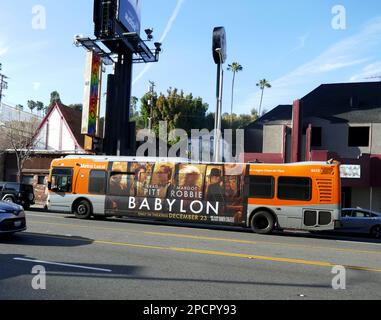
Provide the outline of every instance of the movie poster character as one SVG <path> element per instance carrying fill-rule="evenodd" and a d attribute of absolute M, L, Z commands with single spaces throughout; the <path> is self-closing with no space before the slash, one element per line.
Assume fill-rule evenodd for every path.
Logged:
<path fill-rule="evenodd" d="M 128 190 L 127 167 L 127 163 L 119 162 L 114 162 L 112 168 L 112 172 L 110 177 L 109 186 L 109 194 L 112 196 L 109 198 L 111 210 L 118 210 L 121 208 L 120 197 L 127 194 Z"/>
<path fill-rule="evenodd" d="M 178 198 L 187 199 L 194 199 L 203 200 L 203 188 L 206 165 L 198 165 L 182 164 L 179 166 L 178 177 L 178 183 L 177 187 L 174 191 L 174 196 Z"/>
<path fill-rule="evenodd" d="M 208 167 L 207 178 L 208 179 L 207 184 L 206 200 L 210 202 L 218 202 L 222 204 L 225 202 L 224 195 L 225 191 L 224 188 L 223 169 L 220 165 L 215 167 Z"/>
<path fill-rule="evenodd" d="M 242 223 L 244 217 L 243 214 L 244 209 L 243 202 L 243 198 L 242 189 L 244 178 L 245 169 L 245 165 L 229 164 L 225 164 L 225 193 L 226 201 L 225 212 L 226 216 L 233 217 L 236 224 Z"/>
<path fill-rule="evenodd" d="M 135 163 L 131 164 L 130 172 L 134 174 L 134 182 L 131 186 L 130 196 L 140 197 L 144 197 L 147 195 L 150 184 L 150 177 L 151 179 L 153 165 L 152 164 L 142 163 Z"/>
<path fill-rule="evenodd" d="M 168 197 L 173 189 L 173 177 L 175 169 L 175 165 L 172 163 L 156 163 L 154 171 L 152 178 L 151 184 L 149 187 L 150 191 L 149 192 L 149 197 L 164 198 Z"/>

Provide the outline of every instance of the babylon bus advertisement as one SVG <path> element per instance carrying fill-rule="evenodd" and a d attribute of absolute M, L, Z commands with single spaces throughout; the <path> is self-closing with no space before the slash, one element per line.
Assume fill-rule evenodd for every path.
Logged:
<path fill-rule="evenodd" d="M 241 164 L 208 165 L 198 164 L 152 163 L 141 163 L 111 162 L 110 167 L 109 186 L 106 198 L 106 213 L 118 216 L 122 216 L 171 220 L 194 223 L 235 224 L 244 225 L 246 218 L 245 208 L 243 196 L 245 165 Z"/>

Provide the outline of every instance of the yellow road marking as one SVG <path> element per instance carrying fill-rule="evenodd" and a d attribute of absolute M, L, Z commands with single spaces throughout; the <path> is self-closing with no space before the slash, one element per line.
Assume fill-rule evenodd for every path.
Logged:
<path fill-rule="evenodd" d="M 257 244 L 257 242 L 255 241 L 243 240 L 235 239 L 219 238 L 203 236 L 197 236 L 181 234 L 162 233 L 156 232 L 144 232 L 144 234 L 151 235 L 155 235 L 165 237 L 171 237 L 188 239 L 205 240 L 217 241 L 228 242 L 236 243 L 251 244 Z"/>
<path fill-rule="evenodd" d="M 328 267 L 333 267 L 339 265 L 328 262 L 312 261 L 306 260 L 286 258 L 252 255 L 248 254 L 234 253 L 220 251 L 206 250 L 187 248 L 168 247 L 137 244 L 133 244 L 129 243 L 100 240 L 96 240 L 76 238 L 59 236 L 41 235 L 37 235 L 40 236 L 50 238 L 62 239 L 70 241 L 80 241 L 97 244 L 138 248 L 158 250 L 167 251 L 173 251 L 183 253 L 188 253 L 208 255 L 230 257 L 248 259 L 262 261 L 269 261 L 274 262 L 295 264 L 315 266 Z M 381 268 L 373 268 L 357 266 L 344 266 L 345 268 L 354 270 L 372 272 L 381 273 Z"/>
<path fill-rule="evenodd" d="M 259 244 L 268 245 L 274 245 L 291 248 L 303 248 L 317 250 L 327 250 L 341 252 L 355 253 L 368 254 L 381 255 L 381 251 L 364 250 L 350 249 L 340 248 L 336 248 L 324 246 L 313 246 L 297 244 L 281 243 L 275 242 L 257 241 L 243 240 L 222 238 L 218 238 L 203 236 L 196 236 L 181 234 L 172 233 L 150 232 L 146 232 L 134 230 L 117 228 L 105 227 L 98 227 L 90 225 L 82 226 L 77 224 L 57 223 L 40 222 L 32 221 L 28 221 L 28 223 L 46 225 L 65 226 L 69 226 L 75 228 L 89 229 L 94 230 L 113 231 L 144 234 L 147 235 L 153 235 L 165 237 L 183 238 L 186 239 L 203 240 L 218 241 L 222 242 L 237 243 L 257 245 Z"/>
<path fill-rule="evenodd" d="M 144 234 L 155 235 L 165 237 L 183 238 L 198 239 L 212 240 L 230 242 L 237 243 L 254 244 L 277 245 L 285 247 L 289 247 L 304 248 L 322 250 L 332 250 L 337 251 L 357 253 L 374 254 L 380 255 L 381 251 L 370 251 L 353 249 L 337 248 L 328 247 L 320 246 L 312 246 L 296 244 L 289 244 L 273 242 L 259 241 L 251 241 L 231 239 L 217 238 L 213 238 L 194 236 L 179 234 L 168 233 L 152 232 L 144 232 Z"/>

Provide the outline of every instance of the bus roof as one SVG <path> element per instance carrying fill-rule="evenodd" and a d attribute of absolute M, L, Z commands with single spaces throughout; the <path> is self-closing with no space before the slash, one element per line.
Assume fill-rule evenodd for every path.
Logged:
<path fill-rule="evenodd" d="M 72 156 L 67 156 L 63 158 L 66 159 L 81 159 L 99 161 L 125 162 L 172 162 L 176 163 L 189 162 L 189 159 L 185 158 L 169 158 L 143 157 L 139 157 L 117 156 L 107 156 L 81 155 L 70 155 Z"/>
<path fill-rule="evenodd" d="M 211 164 L 209 163 L 218 164 L 228 164 L 230 163 L 200 162 L 196 161 L 186 158 L 174 158 L 166 157 L 168 158 L 152 157 L 140 157 L 118 156 L 105 156 L 83 155 L 71 155 L 63 158 L 66 159 L 81 159 L 97 161 L 102 162 L 106 161 L 117 162 L 139 162 L 143 163 L 168 162 L 177 163 L 206 164 Z M 303 166 L 330 165 L 338 164 L 337 163 L 323 162 L 324 161 L 319 162 L 315 161 L 316 162 L 309 162 L 287 163 L 283 164 L 267 163 L 235 163 L 238 164 L 244 165 L 267 166 L 271 165 L 284 166 L 296 166 L 294 165 Z"/>

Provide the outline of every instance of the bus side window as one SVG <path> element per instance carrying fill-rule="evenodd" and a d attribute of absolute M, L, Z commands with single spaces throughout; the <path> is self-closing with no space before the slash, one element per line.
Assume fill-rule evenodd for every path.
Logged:
<path fill-rule="evenodd" d="M 249 197 L 251 198 L 262 199 L 272 199 L 274 198 L 275 190 L 275 181 L 274 177 L 270 176 L 250 176 L 249 179 Z"/>
<path fill-rule="evenodd" d="M 280 177 L 278 180 L 278 199 L 284 200 L 305 201 L 310 201 L 312 198 L 312 182 L 311 178 L 297 177 Z"/>
<path fill-rule="evenodd" d="M 105 171 L 101 170 L 92 170 L 90 173 L 89 183 L 88 190 L 89 194 L 101 195 L 105 195 L 106 191 L 106 185 L 107 175 Z"/>

